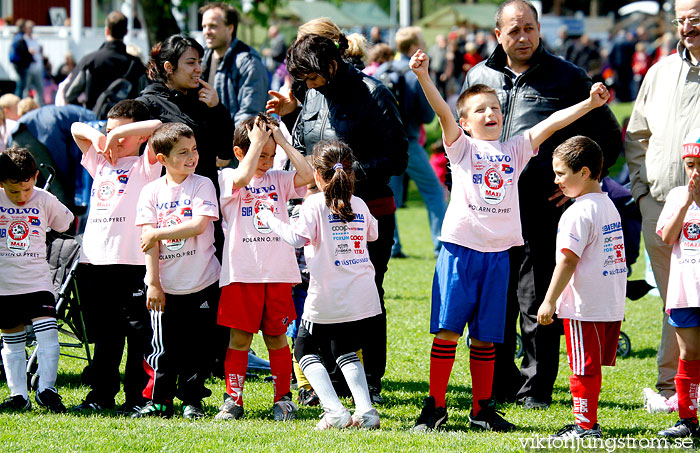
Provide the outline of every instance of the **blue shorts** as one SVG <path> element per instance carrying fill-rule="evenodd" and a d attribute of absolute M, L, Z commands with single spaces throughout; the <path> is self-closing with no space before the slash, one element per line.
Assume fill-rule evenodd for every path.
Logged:
<path fill-rule="evenodd" d="M 432 299 L 430 331 L 435 334 L 442 329 L 451 331 L 462 335 L 466 324 L 469 326 L 469 336 L 480 341 L 502 343 L 504 334 L 509 273 L 509 256 L 507 251 L 484 253 L 451 243 L 443 243 L 437 259 L 432 291 Z"/>
<path fill-rule="evenodd" d="M 700 308 L 690 307 L 692 308 L 685 308 L 671 309 L 670 312 L 668 322 L 671 326 L 681 328 L 688 328 L 700 326 Z"/>

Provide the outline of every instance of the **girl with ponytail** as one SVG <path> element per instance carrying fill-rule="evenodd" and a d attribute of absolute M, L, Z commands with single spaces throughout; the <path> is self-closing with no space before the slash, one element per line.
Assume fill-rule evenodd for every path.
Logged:
<path fill-rule="evenodd" d="M 351 427 L 378 428 L 380 423 L 378 412 L 372 407 L 364 369 L 355 351 L 360 350 L 360 339 L 369 327 L 366 321 L 382 312 L 375 280 L 375 272 L 367 250 L 367 242 L 376 240 L 378 236 L 377 222 L 364 201 L 353 195 L 354 186 L 353 153 L 347 145 L 339 141 L 319 141 L 313 149 L 313 165 L 316 185 L 322 192 L 308 196 L 301 207 L 297 221 L 292 225 L 283 222 L 271 212 L 262 212 L 259 218 L 284 240 L 296 247 L 305 246 L 305 253 L 310 279 L 307 297 L 294 350 L 295 356 L 304 374 L 317 394 L 325 413 L 317 428 L 322 429 Z M 355 400 L 355 410 L 352 416 L 339 399 L 319 355 L 321 348 L 328 344 Z"/>

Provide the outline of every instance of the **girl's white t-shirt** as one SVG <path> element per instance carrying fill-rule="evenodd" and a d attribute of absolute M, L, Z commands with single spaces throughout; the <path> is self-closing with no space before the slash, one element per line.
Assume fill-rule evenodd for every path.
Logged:
<path fill-rule="evenodd" d="M 42 291 L 54 292 L 49 265 L 47 261 L 46 233 L 47 227 L 59 232 L 67 230 L 74 218 L 73 214 L 53 195 L 39 188 L 34 188 L 29 200 L 22 206 L 15 205 L 6 195 L 4 189 L 0 188 L 0 295 L 10 295 L 25 294 Z"/>
<path fill-rule="evenodd" d="M 180 224 L 190 220 L 195 216 L 206 216 L 216 220 L 219 216 L 215 187 L 210 179 L 196 174 L 191 174 L 179 185 L 170 185 L 164 176 L 146 185 L 139 199 L 135 225 L 154 224 L 158 228 Z M 164 292 L 171 294 L 190 294 L 201 290 L 214 283 L 218 280 L 221 266 L 215 256 L 213 221 L 209 223 L 204 232 L 200 235 L 184 239 L 160 241 L 159 264 L 161 285 Z"/>
<path fill-rule="evenodd" d="M 282 221 L 289 222 L 286 204 L 289 199 L 302 197 L 305 193 L 305 187 L 294 188 L 295 171 L 268 170 L 262 178 L 253 177 L 246 187 L 239 188 L 234 185 L 233 169 L 226 168 L 220 172 L 219 179 L 221 207 L 225 237 L 220 283 L 222 287 L 234 282 L 245 283 L 301 283 L 301 278 L 293 247 L 287 244 L 264 223 L 259 218 L 257 214 L 262 210 L 270 210 Z"/>
<path fill-rule="evenodd" d="M 557 313 L 559 317 L 584 321 L 620 321 L 624 319 L 627 267 L 620 216 L 615 206 L 606 193 L 589 193 L 580 197 L 565 211 L 560 219 L 556 242 L 558 259 L 563 249 L 568 249 L 581 258 L 574 273 L 557 302 Z"/>
<path fill-rule="evenodd" d="M 91 146 L 83 156 L 81 163 L 94 179 L 90 196 L 90 207 L 81 250 L 80 262 L 98 265 L 120 264 L 129 265 L 144 265 L 144 255 L 140 247 L 141 228 L 135 225 L 136 208 L 140 193 L 146 185 L 160 177 L 162 167 L 161 163 L 149 164 L 147 149 L 141 156 L 131 156 L 120 158 L 114 167 L 99 153 Z"/>
<path fill-rule="evenodd" d="M 700 308 L 700 208 L 694 202 L 688 209 L 683 220 L 683 226 L 679 238 L 673 245 L 666 299 L 666 312 L 678 308 Z M 679 211 L 687 196 L 688 191 L 687 186 L 680 186 L 671 190 L 668 195 L 657 224 L 657 232 L 660 236 L 663 229 L 675 212 Z"/>
<path fill-rule="evenodd" d="M 378 238 L 377 220 L 371 215 L 366 203 L 358 197 L 352 196 L 351 204 L 355 219 L 347 224 L 331 213 L 325 202 L 324 193 L 318 193 L 308 197 L 301 206 L 298 219 L 293 223 L 295 232 L 309 240 L 309 244 L 303 249 L 310 275 L 310 281 L 302 319 L 315 323 L 326 324 L 356 321 L 381 314 L 380 300 L 375 282 L 375 273 L 367 248 L 367 242 Z"/>

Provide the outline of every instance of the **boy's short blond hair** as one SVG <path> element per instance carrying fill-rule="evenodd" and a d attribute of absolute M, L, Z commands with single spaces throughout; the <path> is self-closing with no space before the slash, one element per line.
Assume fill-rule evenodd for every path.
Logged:
<path fill-rule="evenodd" d="M 11 108 L 17 106 L 21 99 L 17 96 L 16 95 L 11 93 L 7 93 L 7 94 L 0 96 L 0 108 Z"/>
<path fill-rule="evenodd" d="M 476 84 L 471 86 L 461 94 L 458 98 L 456 105 L 456 110 L 459 118 L 467 118 L 467 104 L 469 99 L 477 95 L 482 94 L 490 94 L 494 96 L 498 101 L 498 97 L 494 89 L 483 84 Z"/>
<path fill-rule="evenodd" d="M 399 52 L 403 54 L 407 54 L 413 45 L 419 46 L 424 43 L 421 28 L 416 26 L 402 27 L 397 31 L 395 37 L 396 47 Z"/>
<path fill-rule="evenodd" d="M 17 112 L 20 117 L 27 113 L 40 107 L 38 103 L 32 98 L 28 97 L 23 99 L 18 102 L 17 107 Z"/>

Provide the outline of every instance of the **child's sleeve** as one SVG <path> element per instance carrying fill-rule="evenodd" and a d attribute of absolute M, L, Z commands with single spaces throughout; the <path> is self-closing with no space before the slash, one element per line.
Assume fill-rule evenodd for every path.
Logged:
<path fill-rule="evenodd" d="M 281 190 L 285 199 L 285 204 L 288 199 L 299 198 L 303 198 L 306 194 L 306 185 L 299 187 L 295 188 L 294 183 L 294 179 L 296 175 L 296 171 L 288 171 L 274 170 L 278 175 L 278 179 Z"/>
<path fill-rule="evenodd" d="M 466 135 L 460 127 L 461 132 L 459 138 L 455 142 L 448 146 L 445 140 L 444 133 L 442 137 L 444 149 L 451 164 L 455 164 L 463 159 L 472 145 L 471 138 Z"/>
<path fill-rule="evenodd" d="M 315 200 L 307 199 L 301 206 L 298 217 L 292 224 L 295 233 L 300 236 L 307 238 L 310 244 L 315 244 L 318 240 L 320 232 L 320 226 L 319 224 L 320 216 L 316 209 L 312 205 Z"/>
<path fill-rule="evenodd" d="M 592 224 L 589 218 L 578 213 L 575 215 L 563 215 L 560 220 L 559 226 L 556 239 L 556 248 L 558 253 L 564 249 L 568 249 L 580 258 L 585 248 L 590 241 L 590 237 Z"/>
<path fill-rule="evenodd" d="M 367 232 L 367 241 L 371 242 L 378 239 L 378 222 L 374 216 L 368 213 Z"/>
<path fill-rule="evenodd" d="M 149 183 L 140 194 L 137 206 L 135 225 L 139 226 L 151 224 L 158 225 L 156 204 L 153 199 L 152 188 Z"/>
<path fill-rule="evenodd" d="M 234 169 L 228 168 L 224 168 L 220 173 L 218 178 L 220 190 L 220 199 L 222 208 L 226 204 L 231 200 L 238 194 L 240 189 L 234 184 L 234 180 L 233 175 Z"/>
<path fill-rule="evenodd" d="M 81 160 L 81 164 L 88 172 L 92 178 L 94 178 L 101 158 L 103 162 L 105 159 L 97 153 L 93 145 L 90 145 L 87 151 L 82 156 Z"/>
<path fill-rule="evenodd" d="M 49 200 L 47 204 L 47 219 L 48 227 L 59 232 L 63 232 L 67 230 L 74 218 L 73 213 L 52 194 L 49 194 Z"/>
<path fill-rule="evenodd" d="M 162 170 L 162 164 L 157 161 L 151 165 L 149 155 L 149 144 L 147 144 L 145 149 L 141 157 L 141 170 L 146 177 L 147 181 L 153 181 L 157 179 L 161 176 Z"/>
<path fill-rule="evenodd" d="M 662 210 L 659 216 L 656 227 L 656 232 L 660 237 L 662 234 L 662 232 L 665 226 L 675 213 L 679 211 L 680 207 L 677 194 L 678 193 L 677 188 L 673 188 L 669 193 L 667 197 Z M 680 188 L 687 190 L 687 187 L 683 186 Z"/>
<path fill-rule="evenodd" d="M 193 216 L 207 216 L 215 219 L 219 219 L 219 210 L 216 198 L 216 193 L 215 188 L 211 180 L 205 177 L 200 178 L 201 183 L 197 187 L 196 192 L 192 198 L 192 211 Z"/>
<path fill-rule="evenodd" d="M 513 139 L 517 139 L 514 155 L 518 161 L 520 169 L 524 168 L 531 158 L 537 155 L 539 151 L 539 148 L 533 148 L 531 140 L 530 130 L 526 130 L 523 135 L 517 136 Z"/>

